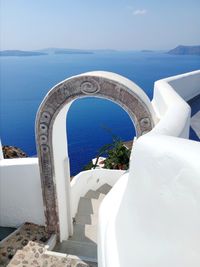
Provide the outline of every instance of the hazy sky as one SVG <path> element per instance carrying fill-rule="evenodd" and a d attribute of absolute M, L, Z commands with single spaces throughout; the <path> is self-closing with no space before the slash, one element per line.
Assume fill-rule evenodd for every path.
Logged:
<path fill-rule="evenodd" d="M 194 45 L 200 45 L 200 0 L 96 0 L 0 0 L 0 5 L 1 49 L 20 49 L 29 50 L 50 47 L 102 49 L 106 48 L 135 50 L 133 49 L 167 49 L 172 48 L 179 44 Z"/>

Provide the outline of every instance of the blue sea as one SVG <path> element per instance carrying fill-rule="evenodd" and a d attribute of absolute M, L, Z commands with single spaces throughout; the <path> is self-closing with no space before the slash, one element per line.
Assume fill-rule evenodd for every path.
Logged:
<path fill-rule="evenodd" d="M 149 53 L 139 52 L 99 52 L 92 54 L 77 54 L 57 55 L 51 54 L 46 56 L 20 57 L 0 57 L 0 136 L 3 145 L 10 145 L 19 147 L 23 150 L 30 156 L 36 156 L 35 136 L 34 131 L 36 113 L 42 100 L 50 89 L 59 82 L 73 75 L 89 71 L 100 70 L 115 72 L 124 76 L 130 79 L 139 85 L 152 100 L 154 81 L 166 77 L 200 69 L 200 56 L 178 56 L 165 54 L 164 52 L 153 52 Z M 68 138 L 71 174 L 74 175 L 83 169 L 83 166 L 95 157 L 100 147 L 112 141 L 112 135 L 116 135 L 125 141 L 133 139 L 135 135 L 135 129 L 129 117 L 125 111 L 117 105 L 107 100 L 95 98 L 85 98 L 75 101 L 72 105 L 68 114 L 66 128 Z"/>

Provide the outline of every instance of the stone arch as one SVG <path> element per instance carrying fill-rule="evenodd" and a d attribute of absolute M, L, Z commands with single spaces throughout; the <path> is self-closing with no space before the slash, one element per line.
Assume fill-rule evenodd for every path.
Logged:
<path fill-rule="evenodd" d="M 154 116 L 152 107 L 150 101 L 146 95 L 136 84 L 122 76 L 108 72 L 89 72 L 66 79 L 51 89 L 44 99 L 38 110 L 36 121 L 36 139 L 42 187 L 45 215 L 48 232 L 56 233 L 59 237 L 61 233 L 60 226 L 59 213 L 58 192 L 56 188 L 57 179 L 55 169 L 55 162 L 53 144 L 53 127 L 59 115 L 65 107 L 69 106 L 72 101 L 79 98 L 89 96 L 94 96 L 104 98 L 116 102 L 127 111 L 135 126 L 137 137 L 150 131 L 154 125 Z M 63 234 L 60 239 L 66 239 L 70 231 L 68 228 L 68 234 Z M 69 177 L 69 169 L 67 174 Z M 67 198 L 65 198 L 65 202 L 67 202 Z M 65 117 L 67 112 L 65 111 Z"/>

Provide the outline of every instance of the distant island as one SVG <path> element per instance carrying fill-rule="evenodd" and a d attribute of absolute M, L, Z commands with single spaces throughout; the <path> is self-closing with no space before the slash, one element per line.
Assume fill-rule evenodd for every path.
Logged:
<path fill-rule="evenodd" d="M 98 49 L 90 50 L 76 49 L 58 48 L 47 48 L 38 50 L 31 51 L 13 50 L 4 50 L 0 51 L 0 56 L 16 56 L 20 57 L 33 56 L 39 56 L 53 54 L 57 55 L 72 54 L 88 54 L 101 53 L 105 53 L 116 52 L 116 50 L 108 49 Z"/>
<path fill-rule="evenodd" d="M 0 51 L 0 56 L 16 56 L 20 57 L 29 56 L 38 56 L 47 55 L 47 53 L 41 52 L 29 51 L 13 50 L 2 50 L 4 51 Z"/>
<path fill-rule="evenodd" d="M 196 46 L 186 46 L 180 45 L 175 48 L 167 52 L 168 54 L 175 55 L 200 55 L 200 45 Z"/>
<path fill-rule="evenodd" d="M 141 50 L 141 52 L 146 53 L 150 53 L 155 51 L 152 50 Z"/>
<path fill-rule="evenodd" d="M 50 54 L 86 54 L 103 53 L 112 52 L 116 52 L 115 50 L 107 49 L 78 49 L 62 48 L 44 48 L 46 49 L 37 50 L 38 52 L 42 52 Z"/>
<path fill-rule="evenodd" d="M 58 50 L 54 51 L 54 54 L 93 54 L 93 52 L 92 51 L 80 50 L 73 50 L 65 49 L 63 50 Z"/>

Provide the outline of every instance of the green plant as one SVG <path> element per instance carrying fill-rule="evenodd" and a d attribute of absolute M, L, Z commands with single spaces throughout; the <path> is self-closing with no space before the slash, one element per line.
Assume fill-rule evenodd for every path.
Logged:
<path fill-rule="evenodd" d="M 96 161 L 94 164 L 91 162 L 87 164 L 84 168 L 84 170 L 88 170 L 92 168 L 96 168 L 100 156 L 104 156 L 108 157 L 104 160 L 104 168 L 109 169 L 120 169 L 125 170 L 129 168 L 129 164 L 130 154 L 131 151 L 124 146 L 122 141 L 117 137 L 113 135 L 112 136 L 113 141 L 111 144 L 107 144 L 100 148 L 96 157 Z"/>
<path fill-rule="evenodd" d="M 130 150 L 128 149 L 124 146 L 122 141 L 118 139 L 114 139 L 113 142 L 113 148 L 108 151 L 108 155 L 105 161 L 104 162 L 104 168 L 111 169 L 120 169 L 125 170 L 129 168 Z"/>

